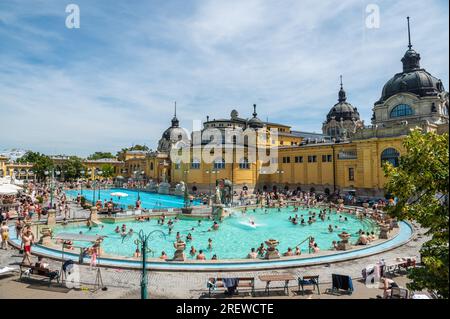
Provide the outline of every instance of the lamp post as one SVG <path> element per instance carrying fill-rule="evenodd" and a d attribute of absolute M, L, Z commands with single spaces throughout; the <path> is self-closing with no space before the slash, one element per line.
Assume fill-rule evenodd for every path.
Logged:
<path fill-rule="evenodd" d="M 161 238 L 166 239 L 166 237 L 165 233 L 160 230 L 155 230 L 146 235 L 143 231 L 144 230 L 140 230 L 138 239 L 134 240 L 136 245 L 141 245 L 142 259 L 141 285 L 141 299 L 147 299 L 147 289 L 148 281 L 147 277 L 146 258 L 146 254 L 148 250 L 148 241 L 153 239 L 152 235 L 157 233 L 159 234 Z"/>
<path fill-rule="evenodd" d="M 61 173 L 58 169 L 56 172 L 53 166 L 51 170 L 51 171 L 46 170 L 44 173 L 47 177 L 48 176 L 51 174 L 50 189 L 50 206 L 53 210 L 53 200 L 54 184 L 55 174 L 59 176 Z"/>
<path fill-rule="evenodd" d="M 183 172 L 183 179 L 185 184 L 184 197 L 184 206 L 186 210 L 189 206 L 189 200 L 190 202 L 189 195 L 187 179 L 187 175 L 189 172 L 189 170 L 188 169 L 184 169 Z"/>
<path fill-rule="evenodd" d="M 134 178 L 138 183 L 136 189 L 137 187 L 138 196 L 138 200 L 140 200 L 140 187 L 139 182 L 141 182 L 145 173 L 145 171 L 135 171 L 133 172 Z"/>
<path fill-rule="evenodd" d="M 100 200 L 100 191 L 101 185 L 102 184 L 98 183 L 98 200 Z M 100 176 L 104 173 L 100 170 L 98 170 L 97 173 L 98 176 Z"/>
<path fill-rule="evenodd" d="M 83 179 L 85 175 L 85 170 L 81 170 L 80 173 L 82 177 L 80 185 L 80 192 L 82 196 L 83 194 Z"/>

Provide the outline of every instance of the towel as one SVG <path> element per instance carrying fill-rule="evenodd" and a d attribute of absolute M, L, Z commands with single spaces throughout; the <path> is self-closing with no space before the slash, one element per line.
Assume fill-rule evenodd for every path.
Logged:
<path fill-rule="evenodd" d="M 352 280 L 350 276 L 346 276 L 348 277 L 348 290 L 352 292 L 353 292 L 353 287 Z"/>
<path fill-rule="evenodd" d="M 62 267 L 64 272 L 69 272 L 69 274 L 71 270 L 72 270 L 74 262 L 71 260 L 67 260 L 63 265 Z"/>
<path fill-rule="evenodd" d="M 333 289 L 338 290 L 343 289 L 341 290 L 352 291 L 353 289 L 352 281 L 350 277 L 345 275 L 332 274 L 332 285 Z"/>
<path fill-rule="evenodd" d="M 225 288 L 230 288 L 237 287 L 238 283 L 238 279 L 236 278 L 223 278 L 222 280 Z"/>
<path fill-rule="evenodd" d="M 227 288 L 227 292 L 229 295 L 233 295 L 238 285 L 239 279 L 237 278 L 223 278 L 222 280 L 225 288 Z"/>

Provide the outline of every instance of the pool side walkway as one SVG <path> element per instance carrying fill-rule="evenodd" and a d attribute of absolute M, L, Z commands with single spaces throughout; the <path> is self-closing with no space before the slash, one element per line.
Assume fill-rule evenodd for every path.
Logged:
<path fill-rule="evenodd" d="M 66 289 L 55 286 L 51 287 L 33 280 L 18 281 L 18 275 L 0 277 L 0 298 L 60 298 L 69 299 L 86 298 L 90 299 L 105 298 L 140 298 L 140 272 L 135 270 L 109 269 L 101 269 L 104 284 L 108 287 L 107 291 L 90 292 L 86 288 L 91 288 L 95 281 L 96 274 L 95 270 L 90 270 L 88 266 L 81 266 L 81 278 L 83 290 Z M 393 250 L 361 259 L 327 265 L 304 267 L 281 270 L 233 272 L 224 273 L 227 277 L 238 276 L 250 276 L 256 278 L 255 283 L 257 291 L 257 297 L 268 298 L 263 294 L 264 284 L 256 277 L 263 274 L 291 274 L 295 277 L 311 274 L 320 275 L 321 291 L 331 287 L 331 273 L 350 275 L 354 280 L 355 292 L 350 296 L 335 296 L 322 293 L 320 296 L 314 293 L 303 296 L 297 294 L 297 286 L 295 282 L 291 282 L 291 292 L 288 298 L 301 299 L 326 299 L 335 298 L 342 299 L 347 298 L 356 299 L 375 298 L 383 292 L 379 289 L 371 289 L 366 287 L 356 279 L 361 278 L 361 270 L 369 264 L 373 264 L 383 258 L 388 262 L 398 257 L 413 256 L 419 256 L 420 247 L 427 240 L 425 236 L 420 236 L 425 231 L 420 228 L 417 232 L 418 237 L 404 245 Z M 221 276 L 221 272 L 203 272 L 149 271 L 148 275 L 149 291 L 149 298 L 205 298 L 207 293 L 206 284 L 209 277 Z M 13 267 L 17 268 L 22 258 L 14 248 L 8 251 L 0 250 L 0 265 Z M 60 269 L 62 263 L 48 259 L 51 269 Z M 393 277 L 401 286 L 405 286 L 407 279 L 403 274 L 401 277 Z M 286 296 L 275 291 L 269 298 L 286 298 Z M 253 298 L 245 294 L 234 298 Z M 217 297 L 224 297 L 220 292 Z"/>

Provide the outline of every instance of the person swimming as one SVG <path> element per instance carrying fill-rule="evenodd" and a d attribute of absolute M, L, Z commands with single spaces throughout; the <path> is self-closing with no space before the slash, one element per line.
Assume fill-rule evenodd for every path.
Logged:
<path fill-rule="evenodd" d="M 208 249 L 212 249 L 212 240 L 210 237 L 208 240 Z"/>

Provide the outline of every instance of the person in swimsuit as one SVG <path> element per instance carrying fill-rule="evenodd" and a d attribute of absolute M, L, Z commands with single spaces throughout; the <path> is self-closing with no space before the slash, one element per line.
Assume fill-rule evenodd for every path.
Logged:
<path fill-rule="evenodd" d="M 15 227 L 16 233 L 16 237 L 17 239 L 21 236 L 21 232 L 23 227 L 23 224 L 21 219 L 18 219 L 16 222 Z"/>
<path fill-rule="evenodd" d="M 198 260 L 205 260 L 206 258 L 204 254 L 203 255 L 203 250 L 200 250 L 199 253 L 196 258 Z"/>
<path fill-rule="evenodd" d="M 22 263 L 24 263 L 25 259 L 29 262 L 27 263 L 31 265 L 31 258 L 30 260 L 31 254 L 31 246 L 34 242 L 34 235 L 32 232 L 30 227 L 27 227 L 24 231 L 22 235 L 22 242 L 24 249 L 24 255 L 22 261 Z"/>
<path fill-rule="evenodd" d="M 8 248 L 9 230 L 8 225 L 7 227 L 6 221 L 3 221 L 2 224 L 1 228 L 0 226 L 1 244 L 1 248 L 7 250 Z"/>

